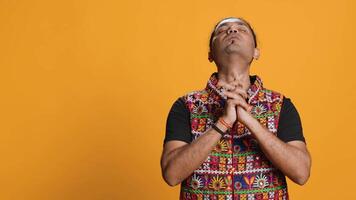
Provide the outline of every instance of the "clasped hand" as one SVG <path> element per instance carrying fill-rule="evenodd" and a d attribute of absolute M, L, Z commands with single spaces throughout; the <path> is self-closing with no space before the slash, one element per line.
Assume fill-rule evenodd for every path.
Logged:
<path fill-rule="evenodd" d="M 236 80 L 235 81 L 228 83 L 227 83 L 223 81 L 219 81 L 217 85 L 219 88 L 222 87 L 224 88 L 223 93 L 227 98 L 227 101 L 225 105 L 224 112 L 222 116 L 225 121 L 231 125 L 235 123 L 236 119 L 240 122 L 246 125 L 252 120 L 254 119 L 250 113 L 253 107 L 250 105 L 244 100 L 248 98 L 247 92 L 243 89 L 241 84 Z"/>

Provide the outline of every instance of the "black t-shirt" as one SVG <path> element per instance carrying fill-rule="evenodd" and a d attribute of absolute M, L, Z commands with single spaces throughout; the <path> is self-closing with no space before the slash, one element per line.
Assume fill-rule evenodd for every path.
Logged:
<path fill-rule="evenodd" d="M 190 143 L 192 142 L 191 128 L 190 123 L 190 114 L 188 109 L 182 97 L 179 97 L 174 103 L 171 108 L 166 122 L 166 132 L 164 140 L 164 144 L 168 141 L 174 140 L 178 140 Z M 303 133 L 301 121 L 298 113 L 290 98 L 285 97 L 282 103 L 282 107 L 280 113 L 280 117 L 277 132 L 277 137 L 283 141 L 287 142 L 295 140 L 300 140 L 306 143 Z"/>

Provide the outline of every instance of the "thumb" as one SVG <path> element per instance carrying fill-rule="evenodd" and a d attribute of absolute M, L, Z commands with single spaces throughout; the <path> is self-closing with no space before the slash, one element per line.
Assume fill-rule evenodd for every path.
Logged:
<path fill-rule="evenodd" d="M 254 107 L 250 105 L 248 111 L 249 112 L 251 112 L 253 108 Z"/>

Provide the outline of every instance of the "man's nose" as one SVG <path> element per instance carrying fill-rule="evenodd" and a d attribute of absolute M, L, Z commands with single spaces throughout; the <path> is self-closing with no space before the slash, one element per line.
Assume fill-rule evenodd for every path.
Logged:
<path fill-rule="evenodd" d="M 239 32 L 238 31 L 236 27 L 230 27 L 228 30 L 228 34 L 235 33 Z"/>

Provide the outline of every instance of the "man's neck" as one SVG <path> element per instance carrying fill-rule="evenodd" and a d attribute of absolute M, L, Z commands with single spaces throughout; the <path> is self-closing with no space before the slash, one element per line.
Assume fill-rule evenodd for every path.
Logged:
<path fill-rule="evenodd" d="M 241 83 L 244 90 L 247 91 L 250 86 L 250 77 L 249 66 L 242 66 L 241 64 L 237 63 L 230 63 L 232 64 L 227 64 L 221 67 L 218 67 L 218 79 L 223 81 L 227 83 L 233 82 L 235 80 L 239 81 Z"/>

